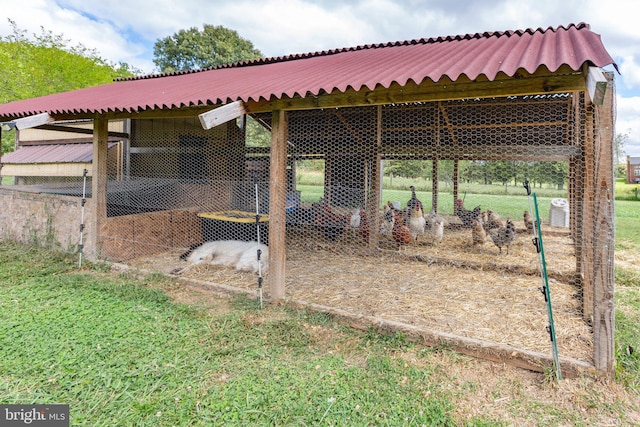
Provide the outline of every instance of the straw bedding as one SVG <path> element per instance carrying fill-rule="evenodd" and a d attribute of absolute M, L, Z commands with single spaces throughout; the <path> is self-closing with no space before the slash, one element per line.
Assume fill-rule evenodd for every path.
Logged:
<path fill-rule="evenodd" d="M 550 353 L 551 347 L 547 330 L 548 320 L 536 250 L 521 222 L 515 224 L 519 232 L 509 251 L 499 254 L 498 248 L 489 240 L 482 246 L 472 246 L 470 229 L 448 228 L 442 243 L 436 247 L 426 240 L 400 249 L 388 238 L 381 238 L 379 249 L 370 252 L 357 236 L 349 230 L 336 242 L 326 241 L 312 230 L 287 230 L 286 298 L 338 308 L 359 315 L 366 315 L 443 332 L 542 353 Z M 561 356 L 592 363 L 593 344 L 591 331 L 581 316 L 580 290 L 571 283 L 575 270 L 575 247 L 566 229 L 555 229 L 544 226 L 543 233 L 558 349 Z M 217 266 L 197 265 L 181 274 L 186 277 L 245 290 L 257 290 L 257 277 L 253 274 Z M 133 260 L 129 264 L 136 267 L 169 273 L 186 265 L 178 259 L 182 250 L 175 250 L 149 258 Z M 269 288 L 267 275 L 264 288 L 266 298 Z"/>

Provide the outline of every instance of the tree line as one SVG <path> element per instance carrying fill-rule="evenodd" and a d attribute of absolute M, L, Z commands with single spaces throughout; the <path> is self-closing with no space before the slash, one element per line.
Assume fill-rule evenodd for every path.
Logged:
<path fill-rule="evenodd" d="M 566 182 L 568 171 L 568 166 L 566 162 L 536 162 L 514 161 L 489 161 L 479 160 L 473 161 L 463 160 L 458 163 L 458 178 L 460 182 L 484 184 L 519 185 L 526 180 L 535 186 L 540 187 L 544 184 L 553 185 L 562 190 Z M 432 174 L 432 162 L 419 160 L 389 160 L 384 162 L 384 175 L 411 178 L 430 178 Z M 454 176 L 454 160 L 440 160 L 438 167 L 439 181 L 453 184 Z"/>

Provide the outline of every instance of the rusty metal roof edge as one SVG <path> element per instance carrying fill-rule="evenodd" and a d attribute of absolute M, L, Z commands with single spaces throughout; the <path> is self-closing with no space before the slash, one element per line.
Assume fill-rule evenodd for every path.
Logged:
<path fill-rule="evenodd" d="M 401 41 L 377 43 L 347 47 L 304 53 L 296 53 L 282 56 L 261 58 L 253 60 L 234 62 L 201 69 L 194 69 L 160 73 L 155 73 L 137 76 L 118 78 L 114 79 L 115 82 L 151 79 L 204 72 L 213 70 L 270 64 L 317 57 L 333 55 L 341 53 L 364 50 L 421 44 L 431 44 L 447 42 L 505 36 L 510 37 L 515 35 L 532 34 L 538 32 L 543 33 L 549 31 L 555 32 L 562 29 L 566 31 L 573 27 L 577 29 L 585 29 L 590 30 L 590 25 L 583 22 L 576 24 L 561 25 L 556 27 L 550 26 L 545 28 L 539 27 L 536 29 L 530 28 L 517 30 L 495 31 L 487 31 L 480 33 L 473 33 L 406 40 Z M 617 69 L 617 65 L 613 64 Z"/>

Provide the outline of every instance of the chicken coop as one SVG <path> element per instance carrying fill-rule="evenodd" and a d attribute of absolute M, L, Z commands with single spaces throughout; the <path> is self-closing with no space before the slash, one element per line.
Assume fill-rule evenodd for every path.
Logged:
<path fill-rule="evenodd" d="M 93 151 L 83 210 L 86 256 L 180 276 L 189 283 L 255 295 L 264 277 L 265 298 L 326 311 L 347 320 L 353 325 L 402 332 L 429 345 L 448 345 L 461 352 L 540 371 L 552 362 L 539 255 L 531 233 L 531 217 L 543 234 L 546 272 L 553 303 L 556 338 L 562 369 L 570 375 L 584 372 L 613 373 L 613 197 L 614 73 L 602 68 L 616 65 L 587 23 L 564 27 L 474 34 L 407 41 L 256 60 L 209 69 L 129 78 L 107 85 L 0 105 L 0 118 L 16 128 L 61 126 L 65 119 L 93 120 Z M 0 196 L 13 219 L 0 212 L 4 231 L 19 235 L 29 225 L 15 212 L 39 212 L 43 223 L 58 213 L 71 223 L 81 216 L 79 179 L 63 194 L 47 190 L 47 186 L 7 185 L 0 187 Z M 268 246 L 268 270 L 244 271 L 232 261 L 189 264 L 189 252 L 206 241 L 259 241 Z M 125 119 L 127 131 L 118 170 L 107 169 L 109 122 Z M 73 232 L 59 238 L 73 241 Z M 537 204 L 524 187 L 527 182 Z"/>

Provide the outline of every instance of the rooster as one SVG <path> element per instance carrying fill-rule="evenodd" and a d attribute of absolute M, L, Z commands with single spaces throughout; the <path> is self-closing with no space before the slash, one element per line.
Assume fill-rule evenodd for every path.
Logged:
<path fill-rule="evenodd" d="M 416 200 L 415 206 L 408 211 L 408 225 L 410 229 L 414 244 L 417 244 L 418 237 L 424 235 L 425 231 L 426 221 L 424 217 L 422 207 L 422 203 L 418 200 Z"/>
<path fill-rule="evenodd" d="M 489 233 L 495 245 L 499 248 L 501 253 L 503 245 L 507 247 L 507 256 L 509 251 L 509 247 L 513 242 L 515 238 L 515 228 L 513 223 L 511 220 L 507 220 L 505 226 L 500 228 L 496 230 L 490 230 Z"/>
<path fill-rule="evenodd" d="M 529 233 L 533 234 L 534 232 L 534 223 L 531 215 L 529 211 L 525 210 L 523 215 L 524 219 L 524 223 L 526 228 Z"/>
<path fill-rule="evenodd" d="M 410 243 L 412 239 L 411 230 L 406 224 L 406 219 L 404 214 L 399 214 L 398 211 L 394 211 L 394 225 L 392 231 L 392 236 L 395 242 L 398 244 L 399 248 Z"/>
<path fill-rule="evenodd" d="M 481 220 L 478 219 L 473 221 L 472 237 L 473 245 L 482 245 L 485 243 L 487 235 L 482 223 Z"/>
<path fill-rule="evenodd" d="M 331 241 L 334 241 L 341 236 L 347 227 L 350 219 L 345 216 L 334 213 L 327 202 L 323 200 L 320 205 L 314 205 L 316 213 L 314 223 L 324 236 L 326 238 Z"/>
<path fill-rule="evenodd" d="M 479 205 L 470 211 L 465 208 L 461 199 L 457 199 L 455 205 L 454 212 L 457 217 L 461 220 L 464 227 L 471 228 L 473 224 L 473 220 L 478 219 L 481 214 L 481 208 Z"/>
<path fill-rule="evenodd" d="M 416 198 L 415 186 L 411 185 L 410 188 L 412 194 L 411 198 L 407 203 L 407 210 L 410 211 L 416 207 L 419 203 L 422 207 L 422 202 Z"/>

